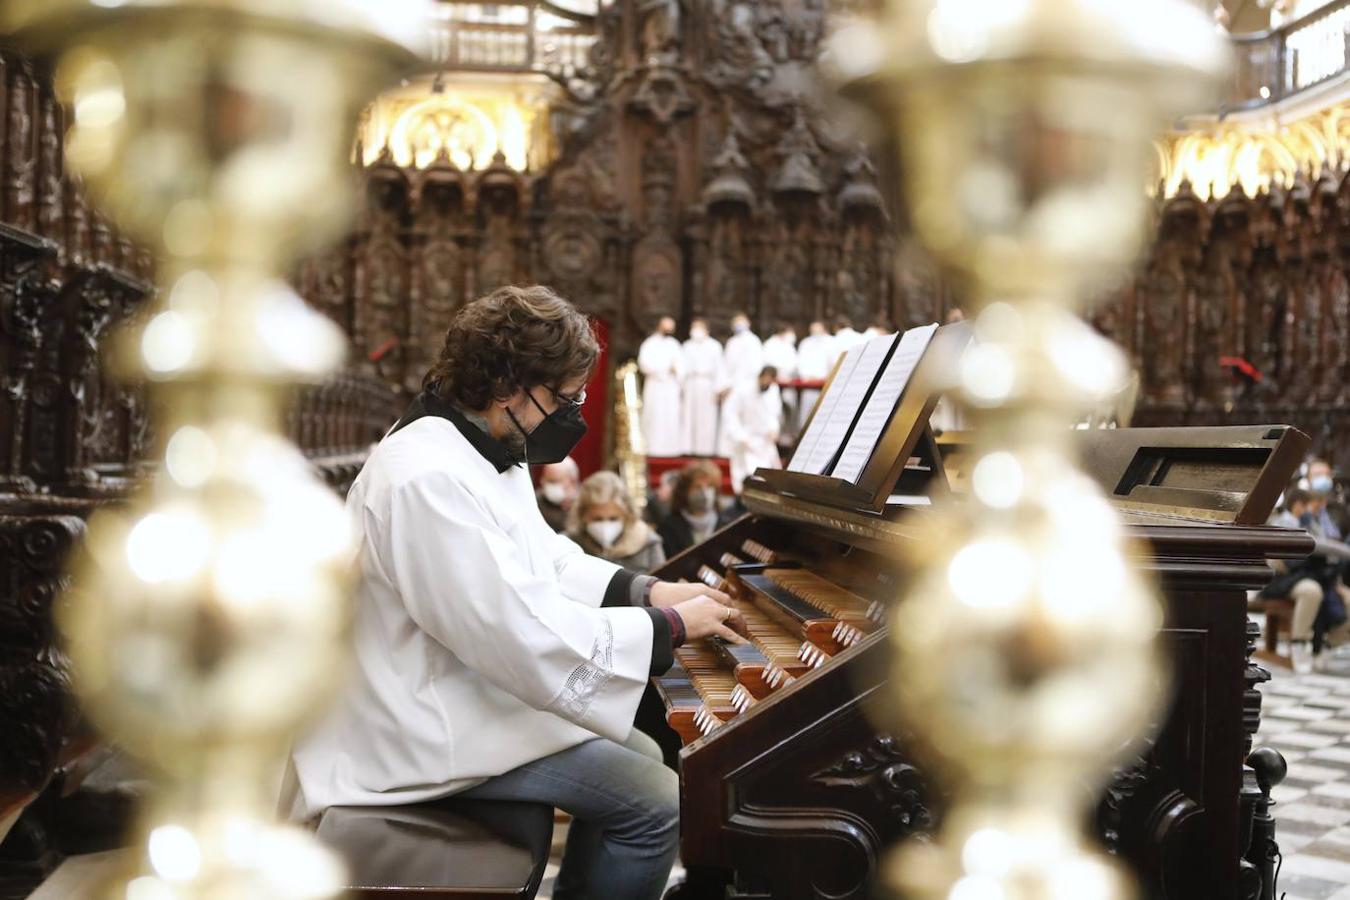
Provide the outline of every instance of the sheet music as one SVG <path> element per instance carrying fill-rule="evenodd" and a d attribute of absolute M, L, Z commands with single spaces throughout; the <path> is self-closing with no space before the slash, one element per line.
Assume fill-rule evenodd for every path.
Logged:
<path fill-rule="evenodd" d="M 935 323 L 910 329 L 903 333 L 896 348 L 870 397 L 832 473 L 834 477 L 856 483 L 867 463 L 871 457 L 914 370 L 939 326 Z"/>
<path fill-rule="evenodd" d="M 846 354 L 838 374 L 822 397 L 818 408 L 789 465 L 789 470 L 822 475 L 839 450 L 886 358 L 896 339 L 896 335 L 883 335 L 851 348 Z"/>
<path fill-rule="evenodd" d="M 841 392 L 834 389 L 842 386 L 850 377 L 862 355 L 864 345 L 859 344 L 846 352 L 833 379 L 817 401 L 817 405 L 806 432 L 802 435 L 787 468 L 792 471 L 819 475 L 833 454 L 822 460 L 817 459 L 816 451 L 827 422 L 838 408 Z"/>

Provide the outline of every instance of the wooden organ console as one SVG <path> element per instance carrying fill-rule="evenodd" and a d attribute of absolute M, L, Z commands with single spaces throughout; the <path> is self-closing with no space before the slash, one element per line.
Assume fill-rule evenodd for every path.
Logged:
<path fill-rule="evenodd" d="M 902 546 L 923 541 L 932 503 L 960 503 L 960 478 L 947 476 L 964 455 L 963 435 L 934 440 L 926 425 L 933 403 L 916 401 L 889 427 L 870 466 L 890 473 L 877 484 L 877 504 L 861 505 L 856 489 L 834 503 L 826 478 L 763 470 L 747 481 L 742 500 L 750 513 L 655 571 L 664 579 L 699 581 L 728 592 L 747 620 L 751 641 L 742 647 L 712 640 L 681 647 L 673 670 L 654 680 L 670 732 L 661 736 L 680 742 L 682 860 L 689 872 L 681 897 L 870 897 L 885 847 L 932 830 L 944 811 L 940 785 L 929 779 L 911 734 L 887 721 L 888 611 L 907 579 Z M 1165 613 L 1164 643 L 1171 658 L 1175 688 L 1166 714 L 1129 764 L 1118 770 L 1099 801 L 1093 826 L 1104 846 L 1131 866 L 1151 898 L 1227 900 L 1257 896 L 1262 875 L 1244 858 L 1251 831 L 1253 778 L 1244 763 L 1259 721 L 1259 682 L 1269 676 L 1253 664 L 1245 594 L 1268 580 L 1267 557 L 1299 558 L 1312 547 L 1306 535 L 1263 525 L 1307 447 L 1308 438 L 1290 427 L 1236 426 L 1080 432 L 1085 468 L 1118 505 L 1131 533 L 1151 548 L 1147 566 L 1159 581 Z M 927 481 L 922 497 L 888 504 L 896 483 Z"/>

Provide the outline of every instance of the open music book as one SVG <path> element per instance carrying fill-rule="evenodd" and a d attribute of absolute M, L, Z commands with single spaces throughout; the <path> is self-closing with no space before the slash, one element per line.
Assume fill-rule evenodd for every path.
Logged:
<path fill-rule="evenodd" d="M 788 471 L 830 477 L 857 485 L 892 419 L 915 369 L 930 345 L 939 325 L 935 323 L 914 328 L 903 333 L 878 336 L 852 348 L 844 355 L 828 387 L 819 399 L 816 409 L 787 467 Z"/>

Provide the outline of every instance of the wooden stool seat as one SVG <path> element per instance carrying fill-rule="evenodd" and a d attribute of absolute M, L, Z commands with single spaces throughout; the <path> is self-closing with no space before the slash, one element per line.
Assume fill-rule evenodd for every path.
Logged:
<path fill-rule="evenodd" d="M 1264 613 L 1263 646 L 1257 649 L 1254 654 L 1256 658 L 1292 669 L 1292 661 L 1289 655 L 1279 653 L 1279 640 L 1282 634 L 1287 638 L 1291 632 L 1294 602 L 1287 598 L 1259 598 L 1248 603 L 1249 612 Z"/>
<path fill-rule="evenodd" d="M 452 798 L 420 804 L 394 807 L 332 807 L 321 816 L 317 829 L 319 838 L 343 857 L 348 866 L 350 895 L 356 898 L 416 895 L 421 900 L 477 900 L 481 898 L 534 898 L 540 886 L 549 855 L 554 818 L 553 807 L 531 803 L 467 800 Z"/>

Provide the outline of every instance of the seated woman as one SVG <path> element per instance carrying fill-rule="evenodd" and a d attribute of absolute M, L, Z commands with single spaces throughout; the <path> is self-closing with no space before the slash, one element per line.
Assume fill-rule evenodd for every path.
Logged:
<path fill-rule="evenodd" d="M 601 471 L 590 475 L 582 484 L 568 517 L 567 534 L 589 554 L 601 557 L 631 571 L 646 573 L 665 562 L 661 538 L 636 513 L 621 478 L 613 472 Z"/>
<path fill-rule="evenodd" d="M 731 517 L 719 513 L 718 493 L 721 482 L 721 471 L 713 462 L 701 461 L 690 464 L 680 471 L 673 492 L 670 512 L 660 523 L 657 530 L 663 542 L 665 555 L 668 559 L 707 539 L 715 531 L 729 523 Z"/>

